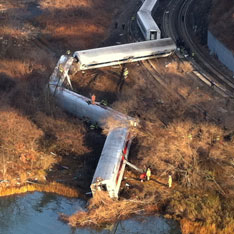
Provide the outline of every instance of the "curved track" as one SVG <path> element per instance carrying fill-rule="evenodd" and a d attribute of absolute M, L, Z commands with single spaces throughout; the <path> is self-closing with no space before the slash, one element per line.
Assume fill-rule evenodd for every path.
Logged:
<path fill-rule="evenodd" d="M 229 75 L 224 74 L 217 66 L 213 64 L 211 60 L 200 46 L 194 42 L 188 27 L 188 17 L 191 10 L 191 7 L 194 0 L 179 0 L 175 1 L 172 1 L 168 4 L 167 9 L 164 13 L 163 18 L 163 28 L 166 34 L 172 37 L 175 41 L 179 39 L 184 41 L 187 47 L 196 54 L 193 58 L 188 58 L 194 65 L 194 66 L 197 71 L 193 73 L 201 79 L 207 84 L 212 87 L 223 96 L 226 97 L 234 98 L 233 94 L 234 88 L 234 81 L 230 79 Z M 177 51 L 177 55 L 181 58 L 181 53 L 180 55 Z"/>
<path fill-rule="evenodd" d="M 147 61 L 142 61 L 138 62 L 142 68 L 143 69 L 147 70 L 150 78 L 152 79 L 158 84 L 165 90 L 172 95 L 186 102 L 186 98 L 167 87 L 167 85 L 164 80 L 162 76 L 155 66 L 153 61 L 151 60 L 145 60 Z M 175 30 L 176 26 L 175 21 L 173 21 L 171 17 L 176 17 L 178 9 L 181 12 L 180 5 L 172 6 L 173 2 L 169 2 L 169 6 L 172 10 L 171 14 L 167 11 L 164 12 L 163 28 L 165 31 L 166 36 L 170 36 L 175 42 L 178 37 L 179 39 L 179 34 L 180 33 Z M 213 87 L 220 94 L 225 97 L 230 97 L 230 93 L 228 94 L 224 91 L 222 87 L 219 86 L 219 84 L 215 83 L 214 84 L 215 87 L 212 86 L 213 82 L 208 79 L 206 75 L 204 78 L 204 73 L 202 74 L 194 70 L 194 74 L 198 77 L 204 82 L 208 85 Z M 129 41 L 137 41 L 139 40 L 139 36 L 137 32 L 136 31 L 137 26 L 136 23 L 134 25 L 134 21 L 129 21 Z M 194 108 L 202 113 L 205 113 L 206 111 L 204 108 L 197 104 L 193 104 L 192 108 Z M 206 113 L 206 118 L 212 121 L 213 122 L 219 123 L 219 120 L 212 117 Z M 168 123 L 167 119 L 171 118 L 165 115 L 165 119 L 160 119 L 160 120 L 164 125 L 168 125 Z M 175 52 L 175 59 L 180 59 L 180 57 L 177 52 L 176 54 Z M 180 13 L 180 14 L 182 18 L 183 12 Z M 181 0 L 178 2 L 182 2 L 185 0 Z"/>

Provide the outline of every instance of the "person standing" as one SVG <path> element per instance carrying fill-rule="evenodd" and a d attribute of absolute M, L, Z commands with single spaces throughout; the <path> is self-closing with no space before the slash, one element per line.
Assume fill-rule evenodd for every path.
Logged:
<path fill-rule="evenodd" d="M 124 68 L 123 76 L 124 80 L 126 80 L 128 76 L 128 72 L 129 73 L 127 68 Z"/>
<path fill-rule="evenodd" d="M 93 95 L 91 97 L 92 104 L 95 105 L 96 97 L 93 93 Z"/>
<path fill-rule="evenodd" d="M 152 169 L 148 168 L 146 173 L 147 179 L 147 181 L 149 181 L 151 176 L 151 170 Z"/>
<path fill-rule="evenodd" d="M 169 188 L 173 187 L 172 186 L 172 178 L 171 174 L 169 174 L 168 183 Z"/>
<path fill-rule="evenodd" d="M 141 182 L 144 182 L 146 177 L 146 172 L 145 172 L 141 174 L 140 177 Z"/>

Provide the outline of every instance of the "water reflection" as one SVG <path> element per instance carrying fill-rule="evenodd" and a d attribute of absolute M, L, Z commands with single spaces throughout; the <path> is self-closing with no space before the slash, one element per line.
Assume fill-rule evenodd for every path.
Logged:
<path fill-rule="evenodd" d="M 59 213 L 64 213 L 69 215 L 77 211 L 85 208 L 85 201 L 78 199 L 72 199 L 66 198 L 52 194 L 35 192 L 35 193 L 24 195 L 20 195 L 0 198 L 0 234 L 79 234 L 77 233 L 92 234 L 96 233 L 105 234 L 120 234 L 124 233 L 133 234 L 142 234 L 146 233 L 163 234 L 175 234 L 180 233 L 178 226 L 175 222 L 166 220 L 159 217 L 150 217 L 138 218 L 119 222 L 115 225 L 110 226 L 110 230 L 97 231 L 90 229 L 73 229 L 59 220 Z"/>

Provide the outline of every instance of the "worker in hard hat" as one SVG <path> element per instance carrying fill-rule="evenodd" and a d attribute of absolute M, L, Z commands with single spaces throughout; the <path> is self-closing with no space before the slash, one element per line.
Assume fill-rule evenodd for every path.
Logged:
<path fill-rule="evenodd" d="M 168 179 L 168 185 L 170 189 L 172 186 L 172 177 L 170 173 Z"/>
<path fill-rule="evenodd" d="M 145 172 L 141 174 L 140 177 L 141 182 L 144 182 L 146 178 L 146 172 Z"/>
<path fill-rule="evenodd" d="M 129 73 L 127 68 L 125 68 L 124 71 L 123 76 L 125 81 L 127 78 Z"/>
<path fill-rule="evenodd" d="M 191 141 L 193 139 L 192 134 L 189 134 L 188 137 Z"/>
<path fill-rule="evenodd" d="M 59 64 L 59 70 L 62 74 L 64 72 L 64 68 L 62 64 Z"/>
<path fill-rule="evenodd" d="M 149 181 L 151 176 L 151 170 L 149 166 L 146 172 L 147 180 L 148 181 Z"/>
<path fill-rule="evenodd" d="M 96 97 L 94 94 L 91 96 L 91 102 L 94 106 L 95 105 Z"/>

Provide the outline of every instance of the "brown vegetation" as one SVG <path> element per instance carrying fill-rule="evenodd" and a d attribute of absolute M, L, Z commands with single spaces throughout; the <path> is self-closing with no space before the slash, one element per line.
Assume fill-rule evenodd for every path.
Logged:
<path fill-rule="evenodd" d="M 40 5 L 43 10 L 43 14 L 38 17 L 38 22 L 45 27 L 42 32 L 45 36 L 52 34 L 54 39 L 57 40 L 66 42 L 67 49 L 85 49 L 93 47 L 99 43 L 106 38 L 108 31 L 106 30 L 108 23 L 112 20 L 111 16 L 110 11 L 113 11 L 113 14 L 116 14 L 115 7 L 117 6 L 117 2 L 113 1 L 106 4 L 104 0 L 94 1 L 95 0 L 86 1 L 88 0 L 77 1 L 73 0 L 65 1 L 46 1 L 42 0 L 44 1 L 40 1 Z M 102 5 L 106 5 L 105 9 Z M 57 20 L 54 21 L 55 16 Z M 93 20 L 95 17 L 95 21 Z"/>
<path fill-rule="evenodd" d="M 228 138 L 228 132 L 211 119 L 217 119 L 217 106 L 225 107 L 225 101 L 206 88 L 189 75 L 192 70 L 191 64 L 178 62 L 161 59 L 155 62 L 156 75 L 164 82 L 150 77 L 150 69 L 128 63 L 129 76 L 120 91 L 119 84 L 121 69 L 97 69 L 83 74 L 79 73 L 74 78 L 76 91 L 87 96 L 94 90 L 99 102 L 104 99 L 113 104 L 112 107 L 141 120 L 140 127 L 137 131 L 138 135 L 131 150 L 130 160 L 139 167 L 151 166 L 153 175 L 151 181 L 142 184 L 137 173 L 127 171 L 122 185 L 120 201 L 114 201 L 102 193 L 91 200 L 87 211 L 79 212 L 70 217 L 63 216 L 72 226 L 85 226 L 89 225 L 98 227 L 137 214 L 161 212 L 169 217 L 180 219 L 183 232 L 196 231 L 207 233 L 218 230 L 228 233 L 232 230 L 233 208 L 233 138 Z M 103 138 L 98 131 L 90 131 L 82 122 L 67 115 L 54 104 L 53 98 L 44 91 L 49 77 L 58 57 L 67 49 L 75 50 L 98 46 L 108 35 L 107 29 L 120 1 L 113 1 L 109 4 L 104 4 L 104 1 L 58 1 L 40 0 L 39 5 L 42 12 L 33 16 L 24 10 L 26 5 L 34 0 L 16 1 L 10 0 L 5 4 L 8 8 L 0 24 L 0 59 L 0 95 L 1 99 L 0 132 L 0 159 L 3 167 L 0 172 L 1 180 L 5 179 L 0 195 L 6 195 L 36 190 L 60 193 L 64 195 L 79 196 L 81 195 L 57 184 L 53 186 L 48 182 L 59 180 L 68 185 L 75 185 L 87 191 L 103 144 Z M 169 171 L 173 176 L 173 188 L 168 190 L 167 183 Z M 25 185 L 36 180 L 40 182 L 46 180 L 44 185 Z M 25 17 L 30 19 L 26 28 L 15 21 L 25 22 Z M 195 104 L 207 111 L 209 118 L 199 109 L 194 108 Z M 110 120 L 107 129 L 117 125 Z M 129 184 L 129 189 L 124 185 L 125 181 Z M 229 104 L 229 110 L 234 108 Z"/>
<path fill-rule="evenodd" d="M 117 3 L 108 4 L 106 8 L 100 8 L 104 1 L 42 1 L 26 0 L 18 1 L 10 0 L 0 4 L 1 13 L 0 34 L 0 98 L 1 102 L 0 129 L 0 159 L 3 166 L 0 172 L 1 187 L 8 188 L 7 192 L 2 192 L 1 195 L 11 194 L 33 189 L 23 185 L 33 181 L 42 182 L 58 180 L 74 186 L 78 184 L 86 189 L 90 185 L 84 178 L 91 179 L 83 173 L 83 177 L 79 177 L 79 182 L 75 179 L 79 170 L 85 170 L 91 176 L 100 150 L 103 142 L 103 137 L 94 132 L 89 132 L 81 121 L 66 114 L 53 103 L 53 98 L 45 91 L 48 79 L 55 65 L 58 56 L 67 49 L 77 49 L 92 47 L 98 44 L 107 34 L 108 19 L 111 20 L 112 13 L 116 14 L 117 10 L 113 8 Z M 93 148 L 97 141 L 100 145 L 95 148 L 96 152 L 93 152 Z M 94 40 L 90 39 L 90 33 L 92 33 Z M 12 186 L 11 193 L 8 187 Z"/>
<path fill-rule="evenodd" d="M 24 183 L 26 179 L 30 179 L 45 180 L 45 175 L 44 171 L 49 169 L 56 161 L 53 156 L 39 151 L 37 142 L 43 134 L 33 123 L 13 109 L 8 106 L 3 106 L 5 107 L 1 107 L 0 124 L 1 122 L 0 133 L 0 138 L 1 144 L 0 151 L 2 166 L 1 175 L 0 175 L 3 180 L 7 180 L 12 185 L 19 183 Z"/>
<path fill-rule="evenodd" d="M 123 184 L 122 196 L 128 198 L 127 200 L 122 198 L 118 201 L 113 200 L 102 193 L 91 199 L 86 211 L 78 212 L 70 217 L 62 216 L 71 225 L 76 227 L 91 226 L 98 227 L 115 222 L 120 219 L 125 218 L 133 214 L 147 214 L 147 212 L 163 212 L 168 217 L 178 219 L 184 218 L 181 223 L 183 233 L 189 233 L 189 230 L 198 233 L 212 233 L 213 229 L 217 233 L 229 233 L 232 227 L 233 207 L 233 202 L 231 202 L 233 197 L 233 184 L 231 180 L 234 168 L 228 163 L 233 160 L 233 140 L 229 141 L 225 140 L 225 132 L 220 128 L 212 124 L 194 124 L 190 121 L 171 123 L 167 128 L 163 128 L 157 125 L 146 124 L 143 130 L 138 131 L 138 139 L 141 143 L 138 154 L 138 166 L 142 168 L 146 165 L 152 168 L 153 174 L 151 181 L 143 183 L 139 182 L 139 175 L 127 172 L 125 174 L 125 180 Z M 173 176 L 173 189 L 167 188 L 167 181 L 169 173 Z M 125 182 L 131 185 L 129 189 L 124 187 Z M 195 222 L 193 226 L 191 221 Z"/>
<path fill-rule="evenodd" d="M 233 197 L 233 184 L 232 180 L 233 168 L 233 138 L 227 139 L 230 131 L 226 131 L 215 122 L 217 117 L 217 106 L 225 106 L 225 100 L 212 95 L 212 91 L 208 90 L 190 76 L 192 69 L 190 64 L 176 62 L 166 63 L 170 65 L 165 68 L 165 61 L 158 60 L 154 64 L 163 83 L 155 83 L 144 69 L 129 63 L 128 68 L 130 74 L 117 101 L 112 104 L 113 108 L 140 119 L 140 127 L 137 131 L 136 144 L 131 148 L 130 161 L 139 167 L 150 166 L 153 173 L 152 180 L 145 183 L 139 182 L 139 174 L 127 171 L 124 175 L 125 179 L 122 184 L 121 199 L 137 199 L 137 209 L 141 209 L 140 202 L 144 201 L 146 209 L 166 214 L 166 217 L 178 219 L 185 217 L 191 222 L 195 222 L 207 229 L 213 224 L 216 230 L 228 230 L 230 219 L 233 215 L 233 206 L 230 202 Z M 108 219 L 104 218 L 114 216 L 112 210 L 106 209 L 105 216 L 97 221 L 93 208 L 88 207 L 88 211 L 84 213 L 76 213 L 68 222 L 72 225 L 76 226 L 89 225 L 98 227 L 107 223 Z M 76 85 L 83 86 L 87 89 L 94 84 L 92 78 L 95 74 L 86 77 L 86 81 L 78 80 Z M 173 178 L 173 189 L 169 189 L 167 184 L 169 172 Z M 107 129 L 116 126 L 115 121 L 109 120 Z M 118 80 L 113 79 L 114 84 L 107 90 L 112 90 Z M 120 74 L 119 69 L 114 69 L 115 74 Z M 130 216 L 131 211 L 123 208 L 123 212 L 128 211 Z M 105 95 L 108 100 L 109 95 L 107 91 Z M 129 188 L 125 186 L 125 182 L 129 184 Z M 166 125 L 161 123 L 161 119 Z M 184 233 L 187 230 L 183 228 Z M 113 222 L 112 218 L 109 222 Z"/>
<path fill-rule="evenodd" d="M 142 158 L 142 165 L 157 165 L 156 168 L 159 174 L 168 174 L 169 172 L 173 173 L 182 185 L 196 187 L 211 189 L 210 188 L 214 189 L 217 185 L 213 184 L 217 178 L 225 180 L 225 174 L 228 178 L 233 170 L 231 166 L 225 165 L 225 163 L 234 159 L 232 153 L 234 149 L 233 141 L 227 141 L 223 140 L 225 135 L 224 131 L 220 128 L 212 124 L 205 123 L 195 124 L 189 121 L 180 121 L 170 124 L 166 129 L 148 128 L 146 132 L 148 136 L 141 139 L 142 145 L 146 147 L 148 145 L 153 146 L 144 154 L 151 155 L 150 157 Z M 226 168 L 225 172 L 220 173 L 220 168 L 221 166 Z"/>
<path fill-rule="evenodd" d="M 187 61 L 183 62 L 174 61 L 166 65 L 167 69 L 167 73 L 168 72 L 176 74 L 186 73 L 190 73 L 193 69 L 192 65 L 188 62 Z"/>
<path fill-rule="evenodd" d="M 77 197 L 82 198 L 84 198 L 84 196 L 77 191 L 77 189 L 66 186 L 63 186 L 65 185 L 53 182 L 51 183 L 43 184 L 31 183 L 26 185 L 14 187 L 7 187 L 2 186 L 0 190 L 0 196 L 7 196 L 16 194 L 20 194 L 24 193 L 37 191 L 42 192 L 55 193 L 63 196 L 75 198 Z"/>
<path fill-rule="evenodd" d="M 120 220 L 125 219 L 131 215 L 135 214 L 139 214 L 143 212 L 144 207 L 147 202 L 136 200 L 127 200 L 125 199 L 120 201 L 111 199 L 107 193 L 101 191 L 94 194 L 96 195 L 89 201 L 88 211 L 80 211 L 76 213 L 69 217 L 62 215 L 61 218 L 69 223 L 72 227 L 81 227 L 88 226 L 101 227 L 106 224 L 110 224 L 116 222 L 116 220 Z"/>
<path fill-rule="evenodd" d="M 180 221 L 182 233 L 184 234 L 188 234 L 192 233 L 197 234 L 229 234 L 233 233 L 234 227 L 233 221 L 229 221 L 231 222 L 227 224 L 224 229 L 221 229 L 217 228 L 215 224 L 205 225 L 205 226 L 198 222 L 192 222 L 186 219 L 183 219 Z"/>

